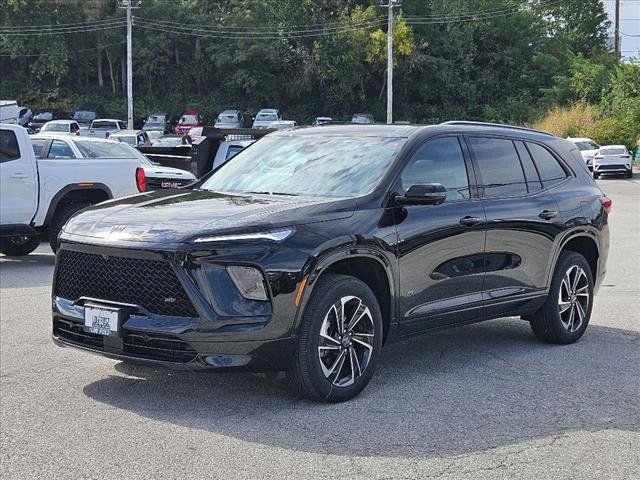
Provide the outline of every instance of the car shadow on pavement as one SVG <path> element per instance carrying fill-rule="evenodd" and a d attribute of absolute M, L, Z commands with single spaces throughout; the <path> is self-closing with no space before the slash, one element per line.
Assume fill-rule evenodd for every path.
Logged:
<path fill-rule="evenodd" d="M 471 453 L 539 438 L 557 437 L 574 430 L 594 431 L 612 429 L 637 430 L 640 423 L 640 333 L 591 325 L 581 342 L 565 347 L 536 342 L 527 323 L 517 319 L 502 319 L 437 333 L 386 347 L 379 370 L 366 390 L 354 400 L 340 404 L 317 404 L 294 397 L 282 381 L 250 374 L 178 372 L 118 363 L 116 370 L 124 374 L 110 376 L 85 386 L 84 393 L 92 399 L 155 420 L 230 436 L 242 440 L 294 450 L 342 455 L 435 456 Z"/>

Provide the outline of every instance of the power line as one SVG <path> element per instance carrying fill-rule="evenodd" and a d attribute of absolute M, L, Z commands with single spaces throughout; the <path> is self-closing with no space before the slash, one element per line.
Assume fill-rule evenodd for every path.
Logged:
<path fill-rule="evenodd" d="M 29 31 L 18 31 L 12 32 L 0 31 L 0 36 L 24 36 L 47 35 L 69 34 L 80 33 L 84 33 L 107 30 L 121 28 L 127 24 L 121 20 L 120 22 L 111 24 L 82 27 L 68 28 L 53 30 Z"/>
<path fill-rule="evenodd" d="M 322 28 L 295 30 L 284 29 L 268 31 L 262 31 L 250 30 L 251 27 L 244 27 L 246 30 L 229 30 L 227 26 L 223 29 L 201 25 L 186 24 L 184 23 L 158 20 L 146 17 L 136 17 L 133 18 L 137 22 L 144 22 L 149 25 L 158 24 L 163 27 L 205 33 L 225 35 L 240 35 L 263 36 L 270 36 L 279 37 L 283 35 L 308 34 L 329 32 L 354 27 L 362 27 L 377 26 L 382 24 L 383 19 L 367 20 L 341 25 L 326 26 L 327 24 Z"/>
<path fill-rule="evenodd" d="M 0 57 L 8 57 L 15 58 L 30 57 L 53 56 L 55 54 L 45 53 L 41 53 L 39 54 L 0 54 Z M 115 46 L 121 46 L 125 44 L 125 42 L 120 42 L 118 43 L 114 43 L 101 45 L 91 48 L 81 49 L 77 50 L 73 50 L 74 53 L 79 52 L 91 51 L 95 51 L 99 49 L 107 48 Z"/>

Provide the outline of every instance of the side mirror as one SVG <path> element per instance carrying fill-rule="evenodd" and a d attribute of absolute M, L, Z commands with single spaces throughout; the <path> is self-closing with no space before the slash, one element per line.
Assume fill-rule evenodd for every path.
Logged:
<path fill-rule="evenodd" d="M 432 184 L 413 185 L 406 191 L 405 195 L 399 195 L 394 198 L 397 204 L 404 205 L 441 205 L 446 199 L 447 194 L 446 189 L 442 184 L 436 183 Z"/>

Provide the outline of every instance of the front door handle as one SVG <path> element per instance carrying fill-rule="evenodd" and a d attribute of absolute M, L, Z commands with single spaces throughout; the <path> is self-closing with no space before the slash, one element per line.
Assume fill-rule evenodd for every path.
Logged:
<path fill-rule="evenodd" d="M 15 173 L 11 175 L 12 178 L 19 179 L 24 179 L 28 178 L 28 175 L 23 173 Z"/>
<path fill-rule="evenodd" d="M 462 218 L 459 221 L 460 224 L 466 226 L 473 226 L 478 224 L 482 222 L 482 218 L 470 216 L 466 216 Z"/>
<path fill-rule="evenodd" d="M 544 210 L 541 212 L 540 212 L 538 216 L 543 219 L 548 220 L 549 220 L 557 216 L 558 215 L 558 211 Z"/>

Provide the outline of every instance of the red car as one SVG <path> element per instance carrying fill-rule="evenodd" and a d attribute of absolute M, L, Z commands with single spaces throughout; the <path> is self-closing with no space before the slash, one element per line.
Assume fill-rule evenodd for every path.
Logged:
<path fill-rule="evenodd" d="M 191 128 L 204 126 L 204 120 L 202 115 L 199 110 L 188 110 L 183 113 L 175 127 L 175 133 L 181 135 L 186 135 Z"/>

